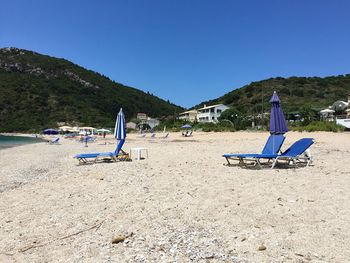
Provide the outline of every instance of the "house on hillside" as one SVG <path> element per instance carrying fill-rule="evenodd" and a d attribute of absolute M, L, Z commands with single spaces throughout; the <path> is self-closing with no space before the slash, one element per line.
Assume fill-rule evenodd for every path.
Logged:
<path fill-rule="evenodd" d="M 320 111 L 319 110 L 320 118 L 320 119 L 326 121 L 334 121 L 334 115 L 335 111 L 334 110 L 333 111 L 331 106 L 329 106 L 329 107 Z"/>
<path fill-rule="evenodd" d="M 147 121 L 147 114 L 145 113 L 137 113 L 137 119 L 143 121 Z"/>
<path fill-rule="evenodd" d="M 197 118 L 198 122 L 202 122 L 203 123 L 207 122 L 211 122 L 215 123 L 218 122 L 218 119 L 223 111 L 224 111 L 230 108 L 229 107 L 223 104 L 218 104 L 216 105 L 207 106 L 205 104 L 204 107 L 197 110 L 198 111 L 197 116 Z"/>
<path fill-rule="evenodd" d="M 338 114 L 336 117 L 336 123 L 345 127 L 345 128 L 350 130 L 350 94 L 348 94 L 348 100 L 347 102 L 341 101 L 340 100 L 333 103 L 332 107 L 331 108 Z"/>
<path fill-rule="evenodd" d="M 341 100 L 337 100 L 339 101 L 334 102 L 332 106 L 330 107 L 336 112 L 342 112 L 346 111 L 346 110 L 349 106 L 350 101 L 346 102 Z"/>
<path fill-rule="evenodd" d="M 146 123 L 150 126 L 151 130 L 152 129 L 160 124 L 160 121 L 156 119 L 152 118 L 148 118 Z"/>
<path fill-rule="evenodd" d="M 135 122 L 129 121 L 131 122 L 126 123 L 126 127 L 130 129 L 134 129 L 133 130 L 137 129 L 137 124 Z"/>
<path fill-rule="evenodd" d="M 319 110 L 320 118 L 321 120 L 328 121 L 334 121 L 339 125 L 344 126 L 345 128 L 350 130 L 350 92 L 348 95 L 348 101 L 338 100 L 332 104 L 333 105 L 327 108 L 320 111 Z"/>
<path fill-rule="evenodd" d="M 92 127 L 79 127 L 79 134 L 82 135 L 94 135 L 94 132 L 96 129 Z"/>
<path fill-rule="evenodd" d="M 188 110 L 190 111 L 186 111 L 179 114 L 178 119 L 188 121 L 193 122 L 197 120 L 197 110 Z"/>
<path fill-rule="evenodd" d="M 69 133 L 79 132 L 79 131 L 78 127 L 74 127 L 63 125 L 65 126 L 61 126 L 58 128 L 60 132 L 68 133 L 71 132 Z"/>

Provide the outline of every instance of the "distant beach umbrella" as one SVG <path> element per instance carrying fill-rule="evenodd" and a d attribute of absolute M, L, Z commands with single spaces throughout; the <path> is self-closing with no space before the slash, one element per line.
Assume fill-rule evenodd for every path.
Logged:
<path fill-rule="evenodd" d="M 69 131 L 73 130 L 73 128 L 69 126 L 61 126 L 60 125 L 59 130 L 64 131 Z"/>
<path fill-rule="evenodd" d="M 114 137 L 118 140 L 125 140 L 126 136 L 126 130 L 125 117 L 121 107 L 117 117 L 116 124 L 114 132 Z"/>
<path fill-rule="evenodd" d="M 329 109 L 323 109 L 325 110 L 321 110 L 320 113 L 323 114 L 333 113 L 336 111 Z"/>
<path fill-rule="evenodd" d="M 271 109 L 270 120 L 270 133 L 273 134 L 283 134 L 287 132 L 288 130 L 287 125 L 284 114 L 282 108 L 280 104 L 280 100 L 276 92 L 275 90 L 270 101 L 271 105 L 272 105 Z"/>
<path fill-rule="evenodd" d="M 189 129 L 193 127 L 192 126 L 188 124 L 186 124 L 181 127 L 181 128 L 185 129 Z"/>
<path fill-rule="evenodd" d="M 107 129 L 101 128 L 103 129 L 99 129 L 95 131 L 98 133 L 111 133 L 111 131 Z"/>
<path fill-rule="evenodd" d="M 43 132 L 43 134 L 50 135 L 55 135 L 59 134 L 59 131 L 54 129 L 45 129 Z"/>

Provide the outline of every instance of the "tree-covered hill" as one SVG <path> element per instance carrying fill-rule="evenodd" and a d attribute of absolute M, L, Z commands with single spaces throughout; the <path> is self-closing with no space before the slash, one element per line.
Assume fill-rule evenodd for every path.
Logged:
<path fill-rule="evenodd" d="M 83 125 L 113 127 L 118 109 L 122 107 L 127 119 L 135 117 L 138 112 L 143 112 L 153 117 L 172 116 L 182 110 L 182 108 L 140 90 L 119 84 L 100 74 L 74 64 L 66 60 L 52 57 L 25 50 L 14 48 L 1 48 L 0 53 L 0 132 L 26 131 L 48 127 L 55 127 L 58 123 L 63 122 Z"/>
<path fill-rule="evenodd" d="M 269 100 L 275 90 L 282 101 L 283 108 L 286 113 L 295 112 L 299 112 L 304 108 L 322 109 L 332 104 L 338 100 L 342 100 L 347 101 L 347 97 L 350 92 L 350 74 L 322 78 L 316 77 L 296 77 L 284 78 L 278 77 L 252 83 L 230 92 L 216 99 L 204 102 L 194 107 L 197 108 L 207 103 L 207 105 L 221 103 L 235 108 L 242 113 L 251 114 L 261 113 L 262 109 L 262 104 L 266 113 L 270 108 Z"/>

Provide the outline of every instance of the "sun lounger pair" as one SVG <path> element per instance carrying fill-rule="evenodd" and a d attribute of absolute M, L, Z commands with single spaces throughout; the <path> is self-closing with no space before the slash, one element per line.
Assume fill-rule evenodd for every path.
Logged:
<path fill-rule="evenodd" d="M 150 138 L 152 139 L 156 138 L 156 134 L 154 133 L 152 134 L 151 134 Z M 169 133 L 168 133 L 163 137 L 159 137 L 165 139 L 169 137 Z M 146 136 L 146 134 L 143 134 L 139 137 L 141 138 L 145 138 Z"/>
<path fill-rule="evenodd" d="M 60 138 L 55 138 L 57 139 L 53 139 L 47 142 L 51 145 L 58 144 L 59 144 L 59 142 Z"/>
<path fill-rule="evenodd" d="M 305 153 L 308 149 L 314 142 L 313 138 L 304 138 L 297 141 L 293 144 L 285 151 L 283 153 L 279 153 L 282 145 L 285 139 L 284 135 L 271 135 L 268 140 L 261 154 L 224 154 L 223 157 L 225 157 L 229 165 L 231 165 L 230 160 L 237 160 L 240 162 L 237 164 L 246 166 L 248 161 L 253 162 L 254 165 L 259 165 L 260 168 L 262 168 L 262 160 L 267 160 L 269 164 L 272 160 L 271 168 L 273 169 L 279 161 L 286 161 L 289 165 L 292 161 L 296 168 L 297 163 L 304 163 L 307 167 L 311 162 L 311 157 Z"/>
<path fill-rule="evenodd" d="M 85 143 L 89 142 L 90 143 L 95 142 L 97 139 L 95 137 L 87 136 L 85 137 L 83 137 L 79 139 L 79 142 Z"/>
<path fill-rule="evenodd" d="M 191 137 L 193 132 L 193 131 L 188 132 L 188 131 L 185 132 L 184 133 L 183 131 L 182 136 L 187 137 Z"/>
<path fill-rule="evenodd" d="M 124 160 L 128 160 L 129 158 L 128 154 L 123 151 L 122 149 L 123 143 L 124 145 L 125 140 L 121 140 L 117 146 L 114 152 L 101 152 L 91 153 L 79 154 L 73 157 L 79 160 L 79 164 L 97 163 L 96 162 L 100 160 L 103 161 L 113 161 Z"/>

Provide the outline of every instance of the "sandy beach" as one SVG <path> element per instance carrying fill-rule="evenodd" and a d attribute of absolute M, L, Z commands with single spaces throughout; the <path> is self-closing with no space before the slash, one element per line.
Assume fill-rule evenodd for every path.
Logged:
<path fill-rule="evenodd" d="M 86 147 L 73 140 L 61 139 L 61 145 L 33 144 L 0 150 L 0 262 L 349 262 L 350 254 L 350 190 L 350 133 L 306 133 L 288 132 L 283 150 L 300 137 L 314 137 L 316 142 L 311 148 L 314 161 L 313 166 L 294 169 L 259 170 L 224 166 L 225 160 L 221 155 L 228 152 L 261 152 L 269 133 L 236 132 L 232 133 L 194 133 L 193 137 L 185 138 L 179 133 L 171 133 L 168 139 L 139 138 L 136 134 L 129 134 L 123 149 L 127 151 L 133 147 L 146 147 L 150 157 L 139 161 L 97 164 L 81 166 L 72 157 L 77 153 L 114 150 L 114 144 L 103 144 L 104 140 L 100 139 Z"/>

